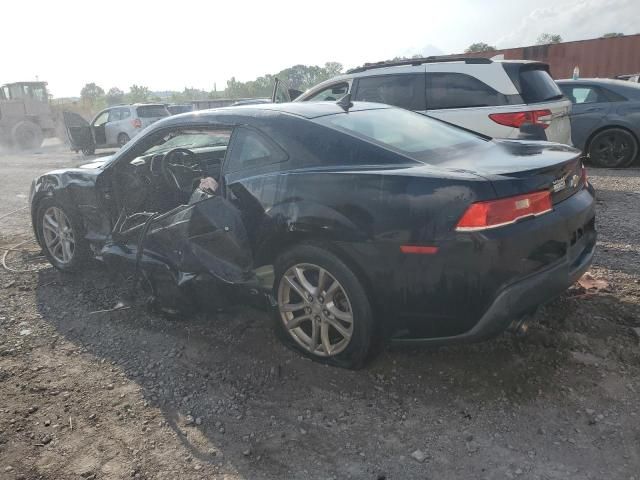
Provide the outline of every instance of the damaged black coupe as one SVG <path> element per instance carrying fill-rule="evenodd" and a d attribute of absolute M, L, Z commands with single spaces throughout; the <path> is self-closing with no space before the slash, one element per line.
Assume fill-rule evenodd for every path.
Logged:
<path fill-rule="evenodd" d="M 220 296 L 262 305 L 272 311 L 281 338 L 314 359 L 346 367 L 358 367 L 382 341 L 434 344 L 480 340 L 497 334 L 534 312 L 538 306 L 564 292 L 590 265 L 595 248 L 594 197 L 576 149 L 547 142 L 501 141 L 483 137 L 416 113 L 376 104 L 343 102 L 252 105 L 183 114 L 156 122 L 112 157 L 83 166 L 50 172 L 34 180 L 31 195 L 33 225 L 39 242 L 52 264 L 62 271 L 79 269 L 91 256 L 102 260 L 107 267 L 135 278 L 161 302 L 175 308 Z"/>

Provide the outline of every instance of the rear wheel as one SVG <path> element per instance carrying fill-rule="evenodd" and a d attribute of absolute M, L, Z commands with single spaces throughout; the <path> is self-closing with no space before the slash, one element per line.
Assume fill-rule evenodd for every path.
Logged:
<path fill-rule="evenodd" d="M 127 143 L 129 142 L 130 138 L 126 133 L 120 133 L 117 138 L 118 144 L 121 148 L 122 147 Z"/>
<path fill-rule="evenodd" d="M 90 250 L 88 242 L 84 237 L 84 230 L 79 220 L 66 207 L 52 199 L 44 199 L 38 207 L 36 219 L 39 238 L 44 252 L 52 265 L 62 271 L 73 271 L 85 264 L 90 257 Z"/>
<path fill-rule="evenodd" d="M 12 129 L 12 141 L 15 146 L 21 149 L 26 150 L 39 148 L 42 144 L 44 137 L 42 130 L 38 125 L 28 120 L 24 120 L 17 123 Z"/>
<path fill-rule="evenodd" d="M 274 293 L 278 303 L 274 313 L 277 331 L 284 342 L 314 360 L 346 368 L 358 368 L 363 365 L 371 349 L 374 329 L 370 303 L 363 286 L 352 270 L 333 254 L 315 246 L 303 245 L 294 248 L 280 257 L 276 263 Z"/>
<path fill-rule="evenodd" d="M 597 166 L 611 168 L 619 168 L 629 166 L 634 160 L 638 152 L 638 144 L 634 136 L 626 130 L 618 128 L 609 128 L 598 133 L 590 140 L 588 148 L 589 159 Z"/>

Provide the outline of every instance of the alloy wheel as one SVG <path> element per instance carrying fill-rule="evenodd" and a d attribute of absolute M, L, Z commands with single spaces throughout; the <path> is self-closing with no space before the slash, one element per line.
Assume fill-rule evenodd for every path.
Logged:
<path fill-rule="evenodd" d="M 42 222 L 42 229 L 45 245 L 50 254 L 55 260 L 61 264 L 67 264 L 72 261 L 75 251 L 75 241 L 74 232 L 69 219 L 62 209 L 52 206 L 45 211 Z"/>
<path fill-rule="evenodd" d="M 614 167 L 626 163 L 627 156 L 631 154 L 631 146 L 628 136 L 617 132 L 607 132 L 600 135 L 595 139 L 591 149 L 592 160 L 603 166 Z"/>
<path fill-rule="evenodd" d="M 325 357 L 337 355 L 346 349 L 353 335 L 353 311 L 345 290 L 338 280 L 325 269 L 319 266 L 305 263 L 295 265 L 288 269 L 281 278 L 278 290 L 278 304 L 281 318 L 287 332 L 302 348 L 315 355 Z"/>

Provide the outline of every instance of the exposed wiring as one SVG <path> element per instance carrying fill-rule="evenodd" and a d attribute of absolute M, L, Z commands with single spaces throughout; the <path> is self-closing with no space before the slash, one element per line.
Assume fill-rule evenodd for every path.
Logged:
<path fill-rule="evenodd" d="M 15 273 L 32 273 L 38 271 L 38 269 L 24 269 L 26 270 L 15 269 L 7 265 L 6 262 L 7 257 L 10 252 L 15 251 L 21 246 L 31 242 L 35 242 L 35 239 L 27 239 L 11 247 L 7 248 L 2 256 L 1 264 L 4 269 L 10 272 Z"/>
<path fill-rule="evenodd" d="M 1 217 L 0 215 L 0 220 L 1 220 L 9 216 L 19 212 L 28 208 L 29 208 L 28 204 L 27 206 L 25 206 L 10 212 L 2 215 Z"/>

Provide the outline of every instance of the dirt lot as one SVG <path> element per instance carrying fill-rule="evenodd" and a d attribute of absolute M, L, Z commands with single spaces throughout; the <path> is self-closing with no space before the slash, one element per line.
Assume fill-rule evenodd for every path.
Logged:
<path fill-rule="evenodd" d="M 33 244 L 7 258 L 10 268 L 36 268 L 36 272 L 19 274 L 0 270 L 0 479 L 346 479 L 640 479 L 640 168 L 620 171 L 590 169 L 590 179 L 598 190 L 600 244 L 592 274 L 609 285 L 593 292 L 575 288 L 543 309 L 525 338 L 505 336 L 483 344 L 453 348 L 384 351 L 367 369 L 355 372 L 320 366 L 302 358 L 278 344 L 263 313 L 243 307 L 176 320 L 150 315 L 141 306 L 117 312 L 93 313 L 114 306 L 125 289 L 98 266 L 78 276 L 61 275 L 39 259 Z M 1 217 L 24 205 L 32 177 L 46 170 L 83 162 L 81 157 L 50 144 L 39 153 L 18 156 L 0 153 L 0 251 L 31 237 L 27 210 Z"/>

